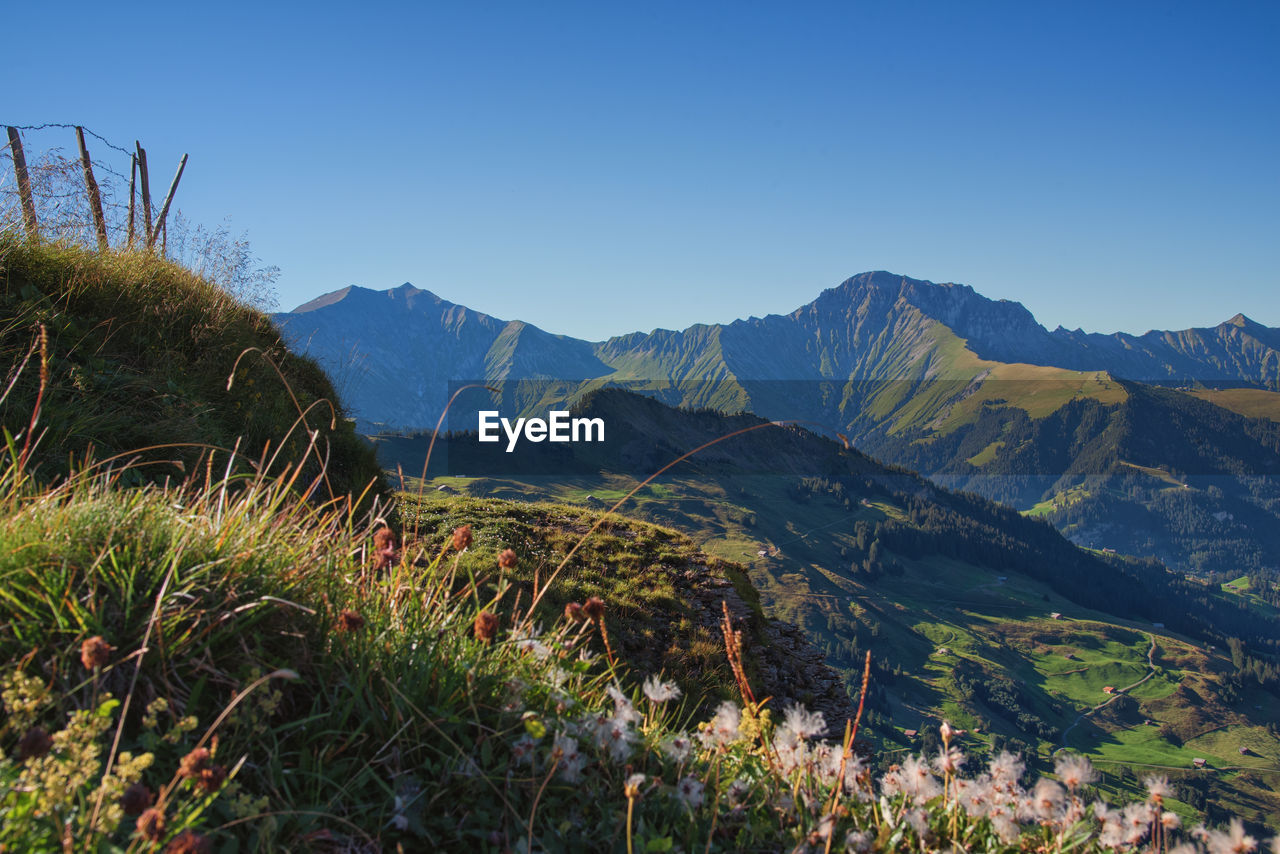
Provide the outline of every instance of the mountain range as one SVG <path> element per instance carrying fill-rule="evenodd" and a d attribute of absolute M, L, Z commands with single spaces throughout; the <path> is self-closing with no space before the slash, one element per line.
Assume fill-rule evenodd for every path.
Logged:
<path fill-rule="evenodd" d="M 1078 543 L 1161 559 L 1177 567 L 1202 572 L 1273 571 L 1280 548 L 1280 495 L 1273 478 L 1280 470 L 1280 332 L 1238 314 L 1217 326 L 1133 335 L 1045 329 L 1019 302 L 989 300 L 964 284 L 936 284 L 882 271 L 854 276 L 789 314 L 625 335 L 595 343 L 553 334 L 526 323 L 496 319 L 407 284 L 382 292 L 351 286 L 274 317 L 292 347 L 319 359 L 364 430 L 433 427 L 454 385 L 475 380 L 493 387 L 492 405 L 516 416 L 571 402 L 595 388 L 620 384 L 678 406 L 809 421 L 887 461 L 909 467 L 940 481 L 1046 517 Z"/>

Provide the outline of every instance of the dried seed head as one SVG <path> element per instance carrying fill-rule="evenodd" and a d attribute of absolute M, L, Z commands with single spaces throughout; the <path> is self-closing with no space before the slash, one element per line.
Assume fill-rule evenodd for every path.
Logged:
<path fill-rule="evenodd" d="M 474 632 L 476 639 L 486 643 L 490 642 L 496 637 L 498 629 L 499 621 L 496 615 L 488 611 L 482 611 L 476 618 L 474 624 Z"/>
<path fill-rule="evenodd" d="M 158 842 L 163 838 L 165 827 L 165 817 L 162 811 L 153 807 L 145 810 L 137 820 L 136 825 L 137 831 L 142 838 L 151 842 Z"/>
<path fill-rule="evenodd" d="M 380 551 L 389 548 L 394 549 L 398 547 L 398 539 L 394 531 L 390 527 L 384 526 L 377 529 L 373 536 L 373 543 L 376 550 Z"/>
<path fill-rule="evenodd" d="M 349 609 L 343 609 L 339 615 L 336 628 L 339 633 L 355 632 L 363 628 L 365 621 L 361 615 Z"/>
<path fill-rule="evenodd" d="M 378 529 L 373 536 L 375 570 L 384 570 L 390 568 L 398 559 L 399 544 L 397 534 L 390 528 L 385 526 Z"/>
<path fill-rule="evenodd" d="M 603 618 L 605 610 L 605 604 L 603 600 L 596 596 L 591 596 L 582 607 L 583 612 L 592 620 L 598 622 Z"/>
<path fill-rule="evenodd" d="M 212 846 L 207 838 L 190 830 L 186 830 L 173 838 L 165 848 L 165 854 L 211 854 Z"/>
<path fill-rule="evenodd" d="M 42 727 L 37 726 L 29 730 L 19 741 L 17 745 L 17 755 L 20 760 L 43 757 L 52 749 L 52 739 L 47 731 Z"/>
<path fill-rule="evenodd" d="M 109 663 L 111 654 L 115 649 L 100 636 L 95 636 L 83 641 L 81 648 L 81 660 L 85 668 L 91 670 L 103 667 Z"/>
<path fill-rule="evenodd" d="M 227 776 L 227 770 L 221 765 L 212 765 L 203 769 L 200 774 L 199 785 L 205 792 L 210 793 L 216 792 L 226 780 Z"/>
<path fill-rule="evenodd" d="M 499 566 L 504 569 L 511 569 L 515 567 L 517 562 L 517 556 L 513 549 L 507 548 L 499 555 L 498 562 Z"/>
<path fill-rule="evenodd" d="M 153 800 L 152 794 L 145 785 L 135 782 L 126 788 L 120 799 L 120 805 L 126 815 L 133 816 L 139 815 L 152 806 Z"/>
<path fill-rule="evenodd" d="M 566 604 L 564 611 L 564 615 L 566 619 L 572 622 L 582 622 L 585 618 L 583 606 L 579 603 L 575 602 L 571 602 Z"/>
<path fill-rule="evenodd" d="M 459 527 L 454 530 L 452 536 L 452 545 L 455 550 L 460 552 L 466 549 L 472 544 L 473 538 L 471 525 L 467 524 Z"/>
<path fill-rule="evenodd" d="M 203 771 L 207 768 L 211 755 L 209 749 L 201 747 L 193 750 L 181 760 L 179 768 L 179 776 L 185 779 L 199 779 Z"/>

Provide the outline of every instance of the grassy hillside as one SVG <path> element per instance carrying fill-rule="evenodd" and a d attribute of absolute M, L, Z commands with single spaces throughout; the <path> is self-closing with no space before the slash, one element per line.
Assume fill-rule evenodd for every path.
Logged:
<path fill-rule="evenodd" d="M 6 391 L 0 399 L 0 421 L 19 446 L 27 449 L 26 472 L 44 480 L 55 480 L 90 460 L 116 466 L 128 482 L 177 480 L 200 468 L 213 450 L 238 451 L 234 470 L 265 469 L 275 475 L 291 462 L 300 466 L 298 485 L 315 489 L 325 498 L 385 491 L 377 463 L 346 419 L 328 378 L 311 360 L 289 354 L 268 318 L 179 266 L 146 253 L 96 253 L 75 246 L 27 243 L 0 231 L 0 359 L 6 367 Z M 147 462 L 122 468 L 123 461 Z"/>
<path fill-rule="evenodd" d="M 1177 778 L 1186 814 L 1227 809 L 1261 820 L 1280 807 L 1270 791 L 1280 773 L 1276 734 L 1267 730 L 1280 704 L 1226 655 L 1226 633 L 1243 629 L 1245 610 L 1235 593 L 1220 593 L 1105 555 L 1087 556 L 1042 525 L 1020 524 L 1015 515 L 980 500 L 947 494 L 906 473 L 891 471 L 824 440 L 775 428 L 777 435 L 766 442 L 758 432 L 718 445 L 641 489 L 625 506 L 626 512 L 689 532 L 706 551 L 745 565 L 768 612 L 803 629 L 856 690 L 865 651 L 873 652 L 874 674 L 867 721 L 888 757 L 921 746 L 903 732 L 925 732 L 944 718 L 968 728 L 967 743 L 980 754 L 1013 746 L 1047 766 L 1064 744 L 1096 758 L 1112 791 L 1136 792 L 1143 774 L 1156 770 Z M 508 499 L 546 498 L 589 506 L 609 506 L 632 490 L 635 477 L 605 472 L 594 476 L 436 476 L 424 488 Z M 636 446 L 636 435 L 651 431 L 669 457 L 753 420 L 705 413 L 680 413 L 628 396 L 609 409 L 607 420 L 630 455 L 649 461 L 657 452 Z M 1258 738 L 1255 753 L 1242 759 L 1230 738 L 1209 748 L 1178 733 L 1183 716 L 1168 699 L 1183 683 L 1203 698 L 1201 714 L 1208 727 Z M 1156 626 L 1195 611 L 1218 626 L 1216 636 L 1195 638 Z M 379 439 L 383 459 L 414 469 L 415 439 Z M 1141 681 L 1153 667 L 1147 656 L 1154 636 L 1157 662 L 1170 655 L 1195 664 Z M 1128 687 L 1121 716 L 1092 708 L 1113 698 L 1102 689 Z M 1196 758 L 1206 759 L 1215 771 L 1196 772 Z M 1263 622 L 1257 631 L 1274 638 L 1274 622 Z M 476 458 L 459 465 L 480 474 Z"/>

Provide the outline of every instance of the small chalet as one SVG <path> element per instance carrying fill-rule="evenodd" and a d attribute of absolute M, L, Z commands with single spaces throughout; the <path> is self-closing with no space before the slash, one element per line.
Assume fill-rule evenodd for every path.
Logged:
<path fill-rule="evenodd" d="M 1112 686 L 1106 686 L 1102 689 L 1104 693 L 1109 695 L 1115 693 L 1115 688 Z"/>
<path fill-rule="evenodd" d="M 1052 620 L 1063 620 L 1063 615 L 1059 612 L 1053 612 L 1049 615 Z"/>
<path fill-rule="evenodd" d="M 914 738 L 918 735 L 918 731 L 914 729 L 908 729 L 903 731 L 904 736 L 908 738 Z"/>
<path fill-rule="evenodd" d="M 1192 760 L 1194 767 L 1199 768 L 1204 768 L 1206 765 L 1206 759 L 1197 757 Z"/>

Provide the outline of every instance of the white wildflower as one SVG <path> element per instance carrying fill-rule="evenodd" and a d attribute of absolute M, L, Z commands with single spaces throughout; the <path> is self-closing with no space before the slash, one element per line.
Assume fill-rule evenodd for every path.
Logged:
<path fill-rule="evenodd" d="M 678 797 L 683 803 L 691 809 L 696 809 L 702 804 L 704 787 L 702 783 L 694 777 L 686 776 L 679 781 L 675 790 Z"/>
<path fill-rule="evenodd" d="M 519 764 L 531 765 L 533 761 L 533 752 L 537 741 L 529 734 L 525 732 L 514 744 L 512 750 L 513 759 Z"/>
<path fill-rule="evenodd" d="M 1063 784 L 1068 790 L 1073 792 L 1080 787 L 1087 785 L 1097 779 L 1096 773 L 1088 758 L 1080 755 L 1062 755 L 1055 761 L 1055 772 Z"/>
<path fill-rule="evenodd" d="M 846 834 L 845 841 L 845 852 L 851 852 L 854 854 L 860 854 L 870 851 L 874 835 L 868 830 L 861 830 L 859 831 L 850 831 Z"/>
<path fill-rule="evenodd" d="M 635 723 L 640 721 L 641 717 L 628 697 L 615 685 L 609 685 L 607 691 L 615 705 L 615 718 L 628 723 Z"/>
<path fill-rule="evenodd" d="M 1150 800 L 1157 802 L 1161 801 L 1173 793 L 1166 776 L 1149 776 L 1145 778 L 1144 783 Z"/>
<path fill-rule="evenodd" d="M 1031 798 L 1031 810 L 1036 817 L 1042 819 L 1051 819 L 1056 818 L 1066 796 L 1060 784 L 1046 778 L 1041 778 L 1036 783 Z"/>
<path fill-rule="evenodd" d="M 810 739 L 820 737 L 826 732 L 827 726 L 822 712 L 810 712 L 799 704 L 793 704 L 786 710 L 782 729 L 788 729 L 801 739 Z"/>
<path fill-rule="evenodd" d="M 1257 840 L 1246 833 L 1242 821 L 1238 818 L 1233 818 L 1226 832 L 1214 830 L 1207 831 L 1206 844 L 1210 854 L 1244 854 L 1257 850 Z"/>
<path fill-rule="evenodd" d="M 938 773 L 953 775 L 957 774 L 966 761 L 966 756 L 957 748 L 951 747 L 949 748 L 940 748 L 938 754 L 933 761 L 933 766 Z"/>
<path fill-rule="evenodd" d="M 921 757 L 911 756 L 904 761 L 901 775 L 904 789 L 912 798 L 916 804 L 922 805 L 943 792 L 941 786 L 929 770 L 928 763 Z"/>
<path fill-rule="evenodd" d="M 738 732 L 741 720 L 741 712 L 739 707 L 731 701 L 724 701 L 719 706 L 712 720 L 708 722 L 698 736 L 703 746 L 712 748 L 730 744 L 738 739 Z"/>
<path fill-rule="evenodd" d="M 674 682 L 664 682 L 656 676 L 649 676 L 643 686 L 644 695 L 653 703 L 662 703 L 680 698 L 682 692 Z"/>
<path fill-rule="evenodd" d="M 664 736 L 659 745 L 662 752 L 672 760 L 678 762 L 682 762 L 686 760 L 692 748 L 692 742 L 689 736 L 683 732 L 676 732 Z"/>

